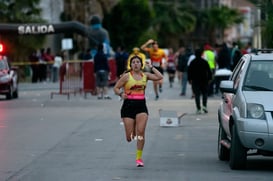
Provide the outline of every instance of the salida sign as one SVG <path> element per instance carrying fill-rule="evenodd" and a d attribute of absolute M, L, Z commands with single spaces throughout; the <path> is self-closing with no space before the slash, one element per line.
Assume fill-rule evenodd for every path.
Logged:
<path fill-rule="evenodd" d="M 69 21 L 67 22 L 60 23 L 54 24 L 17 24 L 9 23 L 11 24 L 4 23 L 0 23 L 0 35 L 10 34 L 27 35 L 52 34 L 63 33 L 77 33 L 83 36 L 85 36 L 96 43 L 98 43 L 98 41 L 95 37 L 90 34 L 91 29 L 83 24 L 76 21 Z"/>
<path fill-rule="evenodd" d="M 47 25 L 22 25 L 18 26 L 18 34 L 22 35 L 27 34 L 46 34 L 55 33 L 55 30 L 53 25 L 51 24 Z"/>

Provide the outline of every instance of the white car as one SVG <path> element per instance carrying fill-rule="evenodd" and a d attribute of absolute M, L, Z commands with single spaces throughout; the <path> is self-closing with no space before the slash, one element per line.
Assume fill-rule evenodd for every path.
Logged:
<path fill-rule="evenodd" d="M 265 53 L 262 51 L 257 51 L 257 53 L 244 55 L 241 59 L 228 80 L 221 81 L 220 88 L 222 93 L 223 99 L 218 109 L 219 130 L 218 135 L 218 156 L 220 160 L 228 160 L 231 169 L 245 169 L 247 165 L 247 156 L 256 155 L 273 156 L 273 53 Z"/>

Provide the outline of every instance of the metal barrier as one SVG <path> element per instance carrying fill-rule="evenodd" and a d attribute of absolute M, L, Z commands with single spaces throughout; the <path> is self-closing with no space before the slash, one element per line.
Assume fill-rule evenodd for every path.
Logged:
<path fill-rule="evenodd" d="M 61 66 L 59 70 L 59 90 L 50 93 L 51 100 L 55 94 L 61 95 L 67 95 L 68 100 L 70 98 L 70 94 L 84 93 L 85 98 L 88 92 L 92 95 L 97 95 L 95 78 L 94 69 L 94 61 L 88 61 L 73 60 L 69 61 L 64 61 Z M 109 86 L 114 85 L 117 80 L 116 69 L 116 64 L 115 59 L 109 57 L 108 62 L 110 70 L 109 82 Z M 29 77 L 32 65 L 40 65 L 40 63 L 23 62 L 21 63 L 14 63 L 15 66 L 20 66 L 19 72 L 20 71 L 22 75 L 29 75 L 26 77 Z M 52 65 L 53 62 L 49 62 L 44 65 Z M 50 77 L 52 75 L 47 75 Z M 32 80 L 27 80 L 30 81 Z"/>
<path fill-rule="evenodd" d="M 76 93 L 80 93 L 84 92 L 84 95 L 86 99 L 87 93 L 91 93 L 91 95 L 97 95 L 95 78 L 94 71 L 94 65 L 93 61 L 66 61 L 68 62 L 64 62 L 60 68 L 59 73 L 59 92 L 51 92 L 51 98 L 53 98 L 53 95 L 56 94 L 63 95 L 67 95 L 68 99 L 70 98 L 70 94 L 72 93 L 76 96 Z M 109 79 L 109 85 L 113 85 L 117 81 L 115 60 L 113 59 L 109 59 L 108 61 L 111 73 Z"/>
<path fill-rule="evenodd" d="M 62 95 L 67 95 L 68 99 L 70 98 L 70 95 L 72 92 L 75 96 L 77 94 L 75 93 L 80 93 L 83 91 L 82 86 L 82 62 L 78 61 L 67 61 L 62 64 L 59 70 L 59 92 L 51 92 L 51 98 L 53 98 L 53 95 L 57 94 Z"/>

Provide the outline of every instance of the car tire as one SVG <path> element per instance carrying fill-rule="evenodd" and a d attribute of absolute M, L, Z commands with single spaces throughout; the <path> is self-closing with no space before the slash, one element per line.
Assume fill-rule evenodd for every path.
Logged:
<path fill-rule="evenodd" d="M 240 141 L 235 125 L 233 125 L 232 128 L 231 149 L 230 147 L 230 158 L 229 165 L 231 169 L 237 170 L 241 169 L 245 169 L 247 160 L 247 152 L 246 148 L 244 148 Z"/>
<path fill-rule="evenodd" d="M 227 139 L 227 136 L 223 129 L 223 128 L 219 123 L 218 138 L 218 156 L 219 160 L 224 161 L 226 161 L 230 159 L 230 152 L 228 148 L 221 144 L 221 140 L 223 140 Z"/>
<path fill-rule="evenodd" d="M 12 86 L 10 86 L 9 91 L 6 95 L 6 99 L 8 100 L 12 99 L 13 94 L 12 91 Z"/>
<path fill-rule="evenodd" d="M 18 89 L 16 89 L 13 93 L 13 98 L 18 98 Z"/>

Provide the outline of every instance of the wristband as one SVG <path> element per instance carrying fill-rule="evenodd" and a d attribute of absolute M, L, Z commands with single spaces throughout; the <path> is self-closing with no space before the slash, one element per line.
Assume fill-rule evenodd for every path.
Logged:
<path fill-rule="evenodd" d="M 124 92 L 120 92 L 118 95 L 121 97 L 123 93 Z"/>

